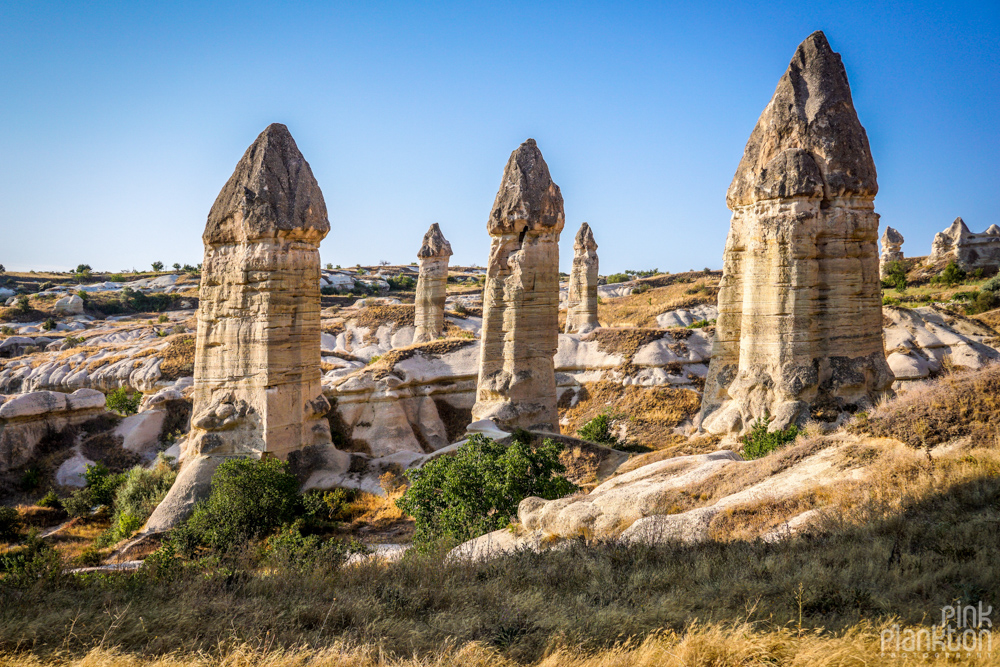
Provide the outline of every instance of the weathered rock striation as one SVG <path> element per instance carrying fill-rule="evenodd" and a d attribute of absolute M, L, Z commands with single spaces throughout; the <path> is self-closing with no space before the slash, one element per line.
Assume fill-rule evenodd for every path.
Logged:
<path fill-rule="evenodd" d="M 529 138 L 510 155 L 487 225 L 491 238 L 491 246 L 484 292 L 482 340 L 476 403 L 471 414 L 474 420 L 490 419 L 502 426 L 559 432 L 553 357 L 558 348 L 558 241 L 564 222 L 563 199 L 534 140 Z"/>
<path fill-rule="evenodd" d="M 211 208 L 203 238 L 205 249 L 200 296 L 194 374 L 194 406 L 188 452 L 209 455 L 259 455 L 266 453 L 283 458 L 305 446 L 330 443 L 329 427 L 323 416 L 330 407 L 320 387 L 320 272 L 319 243 L 330 230 L 325 202 L 313 174 L 285 126 L 272 123 L 247 150 Z"/>
<path fill-rule="evenodd" d="M 772 417 L 772 430 L 812 418 L 834 422 L 843 412 L 869 407 L 894 381 L 883 348 L 877 241 L 878 220 L 873 201 L 877 191 L 876 171 L 865 132 L 856 115 L 844 66 L 821 32 L 813 33 L 800 45 L 752 133 L 726 198 L 733 213 L 725 250 L 716 338 L 700 416 L 702 427 L 714 433 L 740 432 L 760 418 Z"/>
<path fill-rule="evenodd" d="M 438 223 L 433 223 L 424 236 L 422 245 L 418 253 L 419 269 L 415 300 L 415 330 L 414 343 L 427 342 L 441 337 L 444 330 L 444 310 L 447 293 L 447 285 L 449 258 L 453 253 L 449 242 L 444 238 Z"/>
<path fill-rule="evenodd" d="M 596 251 L 598 247 L 589 224 L 584 222 L 576 235 L 574 243 L 574 257 L 569 282 L 569 289 L 565 333 L 588 333 L 598 327 L 598 279 L 599 263 Z"/>
<path fill-rule="evenodd" d="M 965 269 L 1000 267 L 1000 226 L 992 225 L 983 233 L 972 233 L 961 217 L 957 217 L 949 228 L 936 234 L 932 244 L 932 250 L 927 262 L 931 264 L 943 264 L 953 261 Z"/>
<path fill-rule="evenodd" d="M 895 262 L 902 261 L 904 257 L 901 247 L 904 242 L 904 238 L 901 233 L 891 227 L 887 227 L 881 238 L 881 244 L 882 248 L 879 263 L 880 276 L 885 279 L 887 267 L 890 263 Z"/>
<path fill-rule="evenodd" d="M 72 433 L 66 438 L 55 437 L 66 429 L 79 426 L 106 413 L 105 407 L 106 399 L 104 393 L 91 389 L 79 389 L 71 394 L 47 391 L 24 393 L 12 396 L 0 396 L 0 473 L 23 466 L 32 461 L 40 444 L 47 438 L 57 441 L 64 440 L 74 441 L 76 433 Z"/>

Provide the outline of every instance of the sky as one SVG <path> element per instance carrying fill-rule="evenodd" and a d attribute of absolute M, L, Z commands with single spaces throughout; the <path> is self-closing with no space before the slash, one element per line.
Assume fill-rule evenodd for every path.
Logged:
<path fill-rule="evenodd" d="M 933 235 L 961 216 L 974 232 L 1000 222 L 1000 2 L 769 2 L 396 2 L 57 2 L 4 0 L 0 10 L 0 262 L 9 270 L 67 270 L 83 262 L 106 271 L 145 269 L 155 261 L 197 264 L 203 255 L 201 236 L 209 208 L 247 147 L 270 122 L 286 123 L 324 192 L 332 230 L 320 247 L 323 264 L 410 263 L 428 226 L 437 221 L 454 248 L 453 264 L 486 264 L 489 245 L 486 223 L 508 156 L 526 138 L 535 137 L 566 202 L 560 266 L 569 270 L 573 237 L 582 221 L 591 223 L 598 245 L 602 272 L 720 268 L 729 219 L 724 197 L 748 137 L 800 41 L 820 28 L 844 61 L 859 118 L 867 131 L 878 172 L 877 213 L 906 237 L 906 256 L 927 255 Z"/>

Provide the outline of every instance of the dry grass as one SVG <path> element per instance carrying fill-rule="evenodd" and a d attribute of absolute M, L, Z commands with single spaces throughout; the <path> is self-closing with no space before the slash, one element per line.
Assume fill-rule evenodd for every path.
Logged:
<path fill-rule="evenodd" d="M 196 343 L 195 336 L 184 334 L 168 337 L 166 349 L 162 351 L 163 360 L 160 365 L 161 379 L 168 380 L 174 380 L 193 375 Z"/>
<path fill-rule="evenodd" d="M 609 381 L 582 384 L 578 402 L 574 407 L 560 410 L 560 418 L 569 421 L 562 426 L 564 432 L 574 434 L 586 423 L 601 413 L 609 412 L 627 424 L 626 429 L 625 444 L 633 448 L 644 447 L 656 450 L 669 449 L 673 455 L 700 452 L 704 443 L 700 441 L 691 442 L 684 436 L 675 433 L 674 429 L 695 415 L 700 407 L 700 398 L 697 393 L 689 389 L 666 386 L 644 387 L 623 385 Z"/>
<path fill-rule="evenodd" d="M 666 311 L 707 303 L 715 303 L 717 299 L 719 281 L 721 273 L 706 275 L 699 273 L 660 277 L 640 281 L 640 284 L 654 285 L 665 282 L 670 284 L 651 288 L 642 293 L 616 298 L 602 299 L 598 307 L 599 321 L 606 327 L 657 327 L 656 317 Z"/>
<path fill-rule="evenodd" d="M 894 630 L 889 622 L 878 625 L 862 622 L 837 634 L 803 632 L 791 626 L 770 629 L 751 623 L 694 623 L 679 632 L 663 630 L 641 640 L 626 640 L 608 649 L 589 652 L 559 646 L 548 657 L 529 663 L 541 667 L 697 667 L 769 664 L 807 665 L 867 665 L 871 666 L 909 664 L 906 659 L 883 651 L 881 632 Z M 0 665 L 12 667 L 39 667 L 50 664 L 61 664 L 67 667 L 301 667 L 305 665 L 324 667 L 514 667 L 523 664 L 506 658 L 501 652 L 483 642 L 445 643 L 435 656 L 394 658 L 386 655 L 376 646 L 354 646 L 340 642 L 321 648 L 274 648 L 266 637 L 254 642 L 223 646 L 212 652 L 157 655 L 130 654 L 116 649 L 96 648 L 81 657 L 68 652 L 54 654 L 44 661 L 29 653 L 0 654 Z M 913 654 L 910 659 L 931 667 L 956 664 L 957 656 Z M 960 655 L 962 663 L 974 666 L 996 664 L 988 655 Z M 915 626 L 908 628 L 916 632 L 922 628 Z"/>
<path fill-rule="evenodd" d="M 371 373 L 378 379 L 385 377 L 392 373 L 396 365 L 402 361 L 410 358 L 418 353 L 433 357 L 449 353 L 460 349 L 466 346 L 476 344 L 473 340 L 466 338 L 454 338 L 450 339 L 441 339 L 424 343 L 418 343 L 405 347 L 393 349 L 383 355 L 376 361 L 358 372 Z"/>
<path fill-rule="evenodd" d="M 374 331 L 380 326 L 394 322 L 397 327 L 411 326 L 415 325 L 415 305 L 379 305 L 363 306 L 351 319 L 357 327 L 365 327 Z"/>
<path fill-rule="evenodd" d="M 859 416 L 854 422 L 853 430 L 881 437 L 895 438 L 913 447 L 933 447 L 956 438 L 967 437 L 978 443 L 988 442 L 995 443 L 1000 437 L 1000 364 L 991 364 L 981 370 L 973 372 L 956 372 L 910 390 L 896 399 L 882 404 L 868 414 Z"/>

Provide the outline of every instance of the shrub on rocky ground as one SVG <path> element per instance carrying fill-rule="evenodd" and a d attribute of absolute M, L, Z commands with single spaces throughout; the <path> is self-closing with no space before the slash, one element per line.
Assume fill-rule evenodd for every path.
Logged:
<path fill-rule="evenodd" d="M 800 429 L 793 423 L 783 430 L 768 431 L 769 423 L 767 419 L 760 418 L 751 425 L 750 431 L 740 438 L 742 445 L 741 454 L 745 460 L 750 460 L 760 458 L 794 441 L 800 433 Z"/>

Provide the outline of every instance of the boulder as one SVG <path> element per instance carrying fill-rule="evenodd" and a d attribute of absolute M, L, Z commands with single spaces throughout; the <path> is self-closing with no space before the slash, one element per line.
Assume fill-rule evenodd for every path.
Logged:
<path fill-rule="evenodd" d="M 82 314 L 84 309 L 84 304 L 83 299 L 79 296 L 74 294 L 62 298 L 56 301 L 53 307 L 53 312 L 58 315 L 73 315 Z"/>

